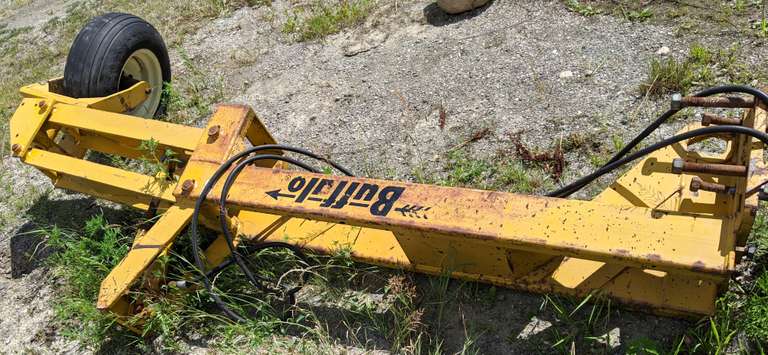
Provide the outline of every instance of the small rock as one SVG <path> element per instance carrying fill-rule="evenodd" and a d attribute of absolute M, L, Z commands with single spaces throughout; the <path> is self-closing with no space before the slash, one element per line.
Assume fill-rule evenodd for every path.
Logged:
<path fill-rule="evenodd" d="M 517 336 L 517 339 L 522 339 L 524 340 L 545 330 L 552 326 L 552 323 L 545 320 L 538 319 L 537 317 L 533 316 L 530 321 Z"/>
<path fill-rule="evenodd" d="M 565 70 L 565 71 L 560 72 L 558 76 L 560 77 L 558 78 L 564 79 L 573 77 L 573 72 L 569 70 Z"/>
<path fill-rule="evenodd" d="M 666 46 L 663 46 L 657 50 L 656 53 L 658 55 L 662 55 L 662 56 L 666 55 L 670 53 L 670 48 Z"/>

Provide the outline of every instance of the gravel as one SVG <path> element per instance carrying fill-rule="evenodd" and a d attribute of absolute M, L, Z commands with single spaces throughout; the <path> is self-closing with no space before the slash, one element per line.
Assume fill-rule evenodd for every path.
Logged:
<path fill-rule="evenodd" d="M 668 106 L 665 101 L 644 100 L 636 88 L 647 76 L 648 61 L 664 48 L 665 56 L 680 56 L 695 39 L 675 36 L 673 27 L 634 23 L 608 16 L 586 17 L 570 12 L 558 1 L 495 1 L 486 7 L 452 18 L 440 12 L 431 1 L 388 2 L 362 26 L 312 43 L 293 43 L 279 28 L 290 2 L 276 0 L 271 8 L 244 8 L 227 17 L 215 20 L 184 41 L 185 53 L 214 79 L 223 80 L 232 102 L 251 105 L 279 142 L 301 146 L 330 157 L 364 176 L 409 179 L 417 168 L 432 174 L 441 174 L 446 152 L 482 128 L 490 128 L 492 135 L 468 146 L 474 157 L 489 158 L 510 145 L 509 136 L 520 132 L 523 142 L 534 147 L 550 147 L 572 133 L 598 133 L 608 145 L 613 134 L 627 140 Z M 53 347 L 54 351 L 73 351 L 73 345 L 56 336 L 44 337 L 50 326 L 52 282 L 43 267 L 14 280 L 4 271 L 0 278 L 0 334 L 4 335 L 1 346 L 11 353 Z M 497 291 L 503 301 L 489 307 L 473 304 L 448 304 L 448 313 L 463 314 L 486 329 L 478 343 L 481 353 L 533 352 L 544 343 L 513 341 L 518 337 L 536 338 L 547 333 L 531 331 L 554 320 L 533 318 L 542 301 L 540 296 L 508 290 Z M 613 338 L 607 340 L 616 351 L 623 351 L 630 340 L 643 337 L 667 343 L 687 329 L 686 322 L 625 311 L 611 321 L 612 334 L 621 334 L 618 345 Z M 449 319 L 443 333 L 446 350 L 460 349 L 464 331 L 460 319 Z M 569 153 L 568 176 L 578 176 L 592 169 L 587 156 Z M 0 248 L 6 248 L 21 222 L 0 232 Z M 175 76 L 184 75 L 179 54 L 174 54 Z M 695 38 L 708 43 L 727 45 L 728 38 Z M 658 135 L 668 135 L 683 123 L 666 125 Z M 439 107 L 447 111 L 445 127 L 440 129 Z M 0 261 L 7 264 L 9 252 L 0 252 Z M 45 181 L 39 174 L 30 180 Z M 764 57 L 762 48 L 753 56 Z"/>

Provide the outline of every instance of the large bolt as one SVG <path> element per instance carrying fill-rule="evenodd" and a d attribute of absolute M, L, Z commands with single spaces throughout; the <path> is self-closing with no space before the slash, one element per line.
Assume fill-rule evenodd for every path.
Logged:
<path fill-rule="evenodd" d="M 14 155 L 18 155 L 21 151 L 22 150 L 22 146 L 19 144 L 17 143 L 12 145 L 11 149 L 14 154 Z"/>
<path fill-rule="evenodd" d="M 690 184 L 690 189 L 692 192 L 696 192 L 700 190 L 714 192 L 719 193 L 723 193 L 731 195 L 735 195 L 736 188 L 732 186 L 727 186 L 722 184 L 706 182 L 702 180 L 698 177 L 693 177 Z"/>
<path fill-rule="evenodd" d="M 40 100 L 37 105 L 40 109 L 41 110 L 45 110 L 47 106 L 47 102 L 44 100 Z"/>
<path fill-rule="evenodd" d="M 190 179 L 183 181 L 181 192 L 184 194 L 189 194 L 193 190 L 195 183 L 195 181 Z"/>
<path fill-rule="evenodd" d="M 741 119 L 727 117 L 723 117 L 719 116 L 709 113 L 703 113 L 701 121 L 702 126 L 709 126 L 710 124 L 721 125 L 741 125 L 742 123 Z"/>
<path fill-rule="evenodd" d="M 684 97 L 679 93 L 673 93 L 671 100 L 671 110 L 679 110 L 686 107 L 710 107 L 733 108 L 752 108 L 754 105 L 754 100 L 750 98 L 746 98 L 735 96 L 730 97 L 720 96 L 707 97 L 689 96 Z"/>
<path fill-rule="evenodd" d="M 702 173 L 707 174 L 733 176 L 738 176 L 740 177 L 747 176 L 748 171 L 748 167 L 743 165 L 716 164 L 710 163 L 687 162 L 679 158 L 675 158 L 672 163 L 672 173 L 679 174 L 686 172 Z"/>

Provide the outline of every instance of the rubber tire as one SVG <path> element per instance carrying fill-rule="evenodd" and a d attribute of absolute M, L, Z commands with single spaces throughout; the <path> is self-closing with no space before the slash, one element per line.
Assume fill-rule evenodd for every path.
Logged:
<path fill-rule="evenodd" d="M 125 88 L 118 88 L 124 64 L 133 53 L 140 49 L 148 49 L 156 56 L 160 63 L 164 84 L 171 81 L 170 62 L 166 46 L 160 34 L 151 24 L 136 16 L 123 13 L 109 13 L 93 18 L 80 30 L 71 47 L 65 64 L 63 89 L 65 95 L 76 98 L 108 96 Z M 164 98 L 161 98 L 158 108 L 155 113 L 155 117 L 164 113 Z"/>

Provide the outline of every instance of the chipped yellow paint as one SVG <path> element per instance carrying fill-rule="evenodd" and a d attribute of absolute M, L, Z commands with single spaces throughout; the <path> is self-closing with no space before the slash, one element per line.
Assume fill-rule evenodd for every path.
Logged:
<path fill-rule="evenodd" d="M 762 157 L 763 145 L 747 137 L 728 138 L 728 151 L 720 155 L 689 152 L 689 141 L 647 155 L 592 201 L 569 200 L 361 178 L 341 177 L 284 170 L 272 160 L 245 169 L 229 194 L 230 222 L 240 237 L 236 242 L 285 241 L 319 253 L 328 253 L 339 247 L 348 248 L 357 261 L 433 274 L 449 273 L 454 277 L 540 292 L 554 292 L 579 296 L 598 293 L 631 305 L 667 314 L 693 316 L 713 313 L 716 293 L 732 271 L 753 219 L 749 205 L 756 205 L 756 195 L 746 196 L 746 191 L 768 178 Z M 85 193 L 144 210 L 167 210 L 151 230 L 135 242 L 134 248 L 103 282 L 98 307 L 126 316 L 134 312 L 130 298 L 124 296 L 188 222 L 192 206 L 203 185 L 224 160 L 247 147 L 277 142 L 248 106 L 222 104 L 211 117 L 205 130 L 119 114 L 147 97 L 140 85 L 106 98 L 75 99 L 50 92 L 43 84 L 22 88 L 25 98 L 15 113 L 11 123 L 12 141 L 25 144 L 22 160 L 51 176 L 56 186 Z M 159 179 L 83 160 L 84 151 L 93 150 L 134 159 L 139 158 L 138 145 L 149 138 L 158 141 L 160 147 L 179 153 L 178 182 L 192 181 L 192 191 L 182 191 L 180 182 L 155 185 Z M 678 158 L 751 165 L 749 178 L 671 173 L 671 161 Z M 735 196 L 687 189 L 693 177 L 737 187 Z M 213 190 L 201 212 L 201 223 L 218 231 L 217 203 L 221 182 Z M 204 251 L 208 267 L 214 267 L 229 258 L 229 249 L 221 236 Z M 743 124 L 765 130 L 768 116 L 761 107 L 746 112 Z M 313 181 L 324 185 L 308 191 L 298 202 L 298 185 Z M 346 198 L 334 195 L 337 186 L 347 186 Z M 683 130 L 699 128 L 694 123 Z M 42 99 L 47 105 L 34 106 Z"/>

